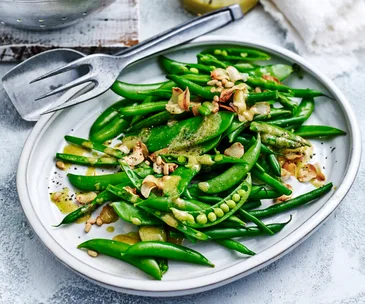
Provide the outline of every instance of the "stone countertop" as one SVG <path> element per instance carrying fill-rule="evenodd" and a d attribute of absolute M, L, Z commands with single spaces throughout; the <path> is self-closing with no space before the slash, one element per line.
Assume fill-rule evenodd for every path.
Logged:
<path fill-rule="evenodd" d="M 93 284 L 77 275 L 60 263 L 41 243 L 30 227 L 21 208 L 16 192 L 16 170 L 22 147 L 34 124 L 22 120 L 8 100 L 0 84 L 0 163 L 1 167 L 0 174 L 0 303 L 24 304 L 33 303 L 150 303 L 174 303 L 178 304 L 191 303 L 248 303 L 252 304 L 275 303 L 320 304 L 365 303 L 365 226 L 363 222 L 365 215 L 364 199 L 365 195 L 365 169 L 362 161 L 356 181 L 341 205 L 321 228 L 306 241 L 284 257 L 259 271 L 238 281 L 214 290 L 190 296 L 175 298 L 156 299 L 127 295 L 111 291 Z M 141 41 L 191 17 L 180 6 L 178 1 L 164 0 L 141 0 Z M 218 34 L 233 35 L 272 43 L 286 47 L 284 34 L 270 17 L 259 7 L 239 22 L 217 31 Z M 365 107 L 363 98 L 365 94 L 365 67 L 360 65 L 349 74 L 339 75 L 333 80 L 349 99 L 356 111 L 361 129 L 365 128 Z M 0 78 L 13 66 L 9 64 L 2 64 L 0 68 Z M 355 53 L 360 61 L 364 62 L 365 52 Z"/>

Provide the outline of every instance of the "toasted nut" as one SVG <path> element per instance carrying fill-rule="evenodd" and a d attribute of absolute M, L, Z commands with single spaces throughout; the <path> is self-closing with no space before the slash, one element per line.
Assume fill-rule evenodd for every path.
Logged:
<path fill-rule="evenodd" d="M 76 196 L 76 200 L 81 204 L 86 204 L 92 201 L 96 198 L 97 194 L 94 192 L 89 192 L 87 193 L 79 194 Z"/>
<path fill-rule="evenodd" d="M 215 95 L 213 98 L 213 101 L 218 102 L 219 102 L 219 96 Z"/>
<path fill-rule="evenodd" d="M 159 165 L 163 164 L 162 163 L 162 157 L 161 156 L 157 156 L 156 160 L 156 164 Z"/>
<path fill-rule="evenodd" d="M 244 79 L 240 73 L 236 68 L 232 66 L 228 66 L 226 69 L 227 72 L 229 76 L 230 81 L 234 84 L 236 81 Z"/>
<path fill-rule="evenodd" d="M 52 200 L 58 202 L 61 198 L 63 193 L 61 192 L 56 192 L 52 194 Z"/>
<path fill-rule="evenodd" d="M 307 182 L 317 177 L 317 172 L 315 167 L 311 164 L 307 164 L 305 165 L 299 169 L 298 175 L 297 179 L 301 182 Z"/>
<path fill-rule="evenodd" d="M 127 146 L 122 144 L 123 145 L 118 146 L 117 149 L 118 149 L 125 154 L 127 154 L 131 151 L 130 150 Z"/>
<path fill-rule="evenodd" d="M 220 81 L 219 80 L 216 84 L 216 86 L 221 87 L 222 87 L 222 82 Z"/>
<path fill-rule="evenodd" d="M 255 93 L 261 93 L 262 91 L 260 87 L 256 87 L 255 89 Z"/>
<path fill-rule="evenodd" d="M 92 226 L 90 223 L 86 223 L 84 229 L 84 230 L 87 234 L 91 229 L 91 225 Z"/>
<path fill-rule="evenodd" d="M 207 82 L 208 87 L 209 86 L 215 86 L 217 84 L 218 80 L 214 79 Z"/>
<path fill-rule="evenodd" d="M 326 179 L 325 175 L 322 173 L 320 165 L 317 163 L 314 164 L 314 165 L 316 169 L 317 177 L 315 178 L 319 181 L 325 181 Z"/>
<path fill-rule="evenodd" d="M 164 163 L 163 170 L 164 175 L 168 175 L 169 173 L 169 166 L 167 163 L 165 165 Z"/>
<path fill-rule="evenodd" d="M 242 144 L 238 142 L 237 142 L 233 144 L 228 148 L 224 151 L 224 153 L 226 156 L 230 156 L 238 158 L 241 158 L 243 156 L 244 152 L 244 148 Z"/>
<path fill-rule="evenodd" d="M 101 226 L 102 226 L 103 223 L 102 219 L 98 216 L 96 220 L 96 225 Z"/>
<path fill-rule="evenodd" d="M 227 84 L 228 80 L 227 79 L 223 79 L 222 82 L 223 85 L 225 86 Z"/>
<path fill-rule="evenodd" d="M 96 223 L 96 219 L 95 218 L 91 218 L 85 223 L 88 223 L 92 225 Z"/>
<path fill-rule="evenodd" d="M 97 252 L 92 250 L 88 250 L 87 252 L 89 256 L 93 257 L 97 257 L 98 255 L 98 253 Z"/>
<path fill-rule="evenodd" d="M 286 162 L 285 164 L 284 162 L 283 169 L 284 169 L 289 172 L 292 176 L 296 176 L 297 174 L 297 168 L 296 164 L 290 162 Z"/>
<path fill-rule="evenodd" d="M 282 181 L 286 181 L 291 177 L 291 173 L 285 169 L 281 168 L 281 177 Z"/>
<path fill-rule="evenodd" d="M 162 172 L 162 166 L 157 164 L 158 163 L 153 163 L 153 171 L 157 174 L 161 174 Z"/>
<path fill-rule="evenodd" d="M 66 169 L 65 168 L 65 164 L 61 161 L 57 161 L 56 163 L 56 167 L 62 170 Z"/>
<path fill-rule="evenodd" d="M 292 197 L 292 193 L 291 195 L 283 195 L 275 199 L 275 203 L 278 203 L 286 201 Z M 288 189 L 293 190 L 292 186 L 288 184 L 285 184 L 285 185 Z"/>
<path fill-rule="evenodd" d="M 232 88 L 234 85 L 234 83 L 232 82 L 228 82 L 225 84 L 225 88 Z"/>
<path fill-rule="evenodd" d="M 216 88 L 214 87 L 213 86 L 210 90 L 211 93 L 215 93 L 216 92 Z"/>
<path fill-rule="evenodd" d="M 220 92 L 219 93 L 223 91 L 223 87 L 218 87 L 216 90 L 216 92 Z"/>

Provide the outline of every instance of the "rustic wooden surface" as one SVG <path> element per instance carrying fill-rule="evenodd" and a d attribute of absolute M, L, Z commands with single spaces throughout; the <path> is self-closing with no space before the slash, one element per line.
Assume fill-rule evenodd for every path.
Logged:
<path fill-rule="evenodd" d="M 4 25 L 0 25 L 0 62 L 7 62 L 24 60 L 42 51 L 60 47 L 73 48 L 88 54 L 98 52 L 112 53 L 117 51 L 124 47 L 130 46 L 138 43 L 138 36 L 139 0 L 117 0 L 102 11 L 83 20 L 76 24 L 66 28 L 58 30 L 36 32 L 12 28 Z"/>

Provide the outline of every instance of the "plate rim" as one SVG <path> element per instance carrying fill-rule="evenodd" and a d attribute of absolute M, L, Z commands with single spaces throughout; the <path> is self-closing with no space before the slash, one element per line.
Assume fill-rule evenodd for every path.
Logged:
<path fill-rule="evenodd" d="M 235 44 L 242 44 L 267 49 L 271 52 L 281 55 L 299 63 L 308 70 L 328 88 L 342 107 L 349 126 L 349 133 L 352 149 L 349 153 L 350 160 L 342 182 L 333 194 L 318 211 L 300 226 L 283 239 L 260 254 L 254 257 L 257 261 L 254 266 L 247 270 L 237 270 L 241 263 L 234 265 L 235 271 L 231 267 L 203 276 L 208 277 L 216 277 L 216 281 L 204 279 L 204 283 L 198 282 L 203 277 L 191 278 L 183 281 L 191 281 L 190 285 L 195 287 L 187 287 L 177 281 L 149 281 L 152 287 L 146 289 L 145 284 L 138 284 L 147 280 L 119 278 L 122 284 L 115 284 L 112 279 L 116 276 L 95 269 L 88 265 L 82 265 L 79 260 L 59 245 L 45 229 L 34 211 L 30 197 L 27 190 L 26 175 L 28 163 L 34 144 L 46 126 L 56 119 L 59 113 L 44 115 L 36 124 L 26 140 L 20 158 L 17 173 L 17 189 L 22 208 L 31 226 L 44 245 L 65 265 L 77 273 L 93 282 L 113 290 L 136 295 L 151 296 L 176 296 L 196 293 L 212 289 L 232 282 L 252 273 L 273 262 L 292 250 L 312 234 L 331 214 L 338 206 L 350 188 L 356 177 L 361 158 L 361 134 L 357 119 L 351 105 L 345 96 L 330 79 L 300 56 L 280 46 L 262 42 L 215 35 L 210 35 L 196 39 L 185 45 L 176 47 L 168 51 L 200 45 L 225 42 Z"/>

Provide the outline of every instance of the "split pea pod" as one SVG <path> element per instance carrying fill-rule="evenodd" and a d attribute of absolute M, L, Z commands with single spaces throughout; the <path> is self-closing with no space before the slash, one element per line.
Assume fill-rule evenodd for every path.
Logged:
<path fill-rule="evenodd" d="M 209 74 L 211 70 L 212 70 L 216 67 L 211 67 L 201 64 L 196 64 L 186 63 L 174 60 L 171 59 L 161 55 L 160 57 L 159 55 L 159 62 L 163 69 L 167 74 L 177 74 L 175 75 L 188 74 L 192 73 L 195 74 L 202 73 Z"/>
<path fill-rule="evenodd" d="M 203 54 L 210 54 L 215 56 L 220 59 L 228 61 L 242 61 L 269 60 L 271 59 L 270 55 L 262 51 L 256 49 L 244 47 L 212 47 L 200 52 Z"/>
<path fill-rule="evenodd" d="M 268 74 L 273 76 L 277 78 L 281 81 L 285 80 L 293 71 L 293 70 L 292 66 L 283 64 L 279 64 L 260 66 L 256 66 L 249 63 L 238 63 L 234 64 L 234 66 L 237 70 L 243 73 L 247 73 L 252 76 L 255 77 L 261 77 Z"/>
<path fill-rule="evenodd" d="M 239 183 L 246 175 L 252 168 L 257 161 L 260 154 L 261 148 L 261 140 L 258 138 L 252 146 L 242 157 L 246 164 L 238 164 L 234 165 L 230 168 L 221 174 L 214 178 L 204 182 L 200 182 L 197 187 L 203 192 L 209 194 L 213 194 L 221 192 L 229 189 L 233 187 Z"/>
<path fill-rule="evenodd" d="M 251 189 L 251 177 L 249 173 L 246 179 L 229 195 L 220 202 L 203 210 L 199 211 L 182 211 L 175 208 L 171 208 L 172 212 L 176 219 L 180 221 L 184 224 L 191 227 L 196 228 L 200 228 L 212 226 L 217 224 L 225 220 L 236 212 L 246 201 L 250 193 Z"/>
<path fill-rule="evenodd" d="M 144 242 L 140 242 L 128 248 L 128 249 L 123 256 L 143 257 L 156 257 L 169 259 L 187 262 L 207 266 L 214 267 L 214 265 L 206 258 L 198 252 L 192 249 L 183 246 L 177 245 L 172 244 L 167 242 L 151 241 Z"/>
<path fill-rule="evenodd" d="M 151 215 L 143 210 L 123 201 L 119 201 L 121 202 L 114 202 L 110 204 L 118 215 L 121 218 L 125 221 L 133 224 L 138 226 L 143 225 L 157 225 L 161 224 L 161 221 Z"/>
<path fill-rule="evenodd" d="M 321 187 L 299 196 L 295 198 L 290 199 L 282 203 L 274 205 L 265 209 L 257 210 L 253 210 L 249 213 L 258 218 L 261 218 L 277 214 L 282 212 L 288 210 L 295 208 L 309 202 L 322 196 L 329 192 L 332 189 L 333 185 L 331 182 Z"/>
<path fill-rule="evenodd" d="M 162 274 L 158 264 L 154 259 L 150 258 L 129 256 L 124 254 L 131 246 L 124 243 L 111 240 L 103 239 L 92 239 L 78 245 L 78 248 L 83 248 L 97 252 L 101 254 L 107 255 L 123 261 L 132 265 L 138 268 L 154 278 L 161 281 Z"/>

